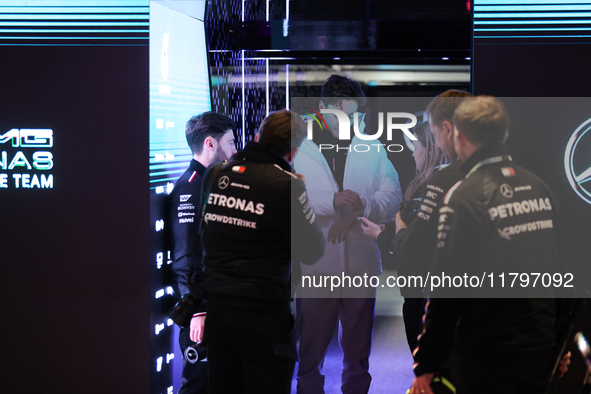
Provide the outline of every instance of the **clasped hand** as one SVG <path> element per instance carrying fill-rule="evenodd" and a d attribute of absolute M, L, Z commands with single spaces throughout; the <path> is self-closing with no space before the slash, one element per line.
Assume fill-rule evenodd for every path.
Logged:
<path fill-rule="evenodd" d="M 331 227 L 328 234 L 328 242 L 331 242 L 333 245 L 338 242 L 343 242 L 347 233 L 357 222 L 357 217 L 365 207 L 358 193 L 348 189 L 335 194 L 333 204 L 335 207 L 344 206 L 350 206 L 353 210 L 353 211 L 341 218 L 336 220 Z"/>

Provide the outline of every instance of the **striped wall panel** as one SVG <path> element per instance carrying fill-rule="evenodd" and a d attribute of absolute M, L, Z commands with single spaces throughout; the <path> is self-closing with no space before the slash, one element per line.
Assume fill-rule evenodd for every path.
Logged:
<path fill-rule="evenodd" d="M 570 43 L 591 42 L 591 1 L 587 0 L 481 0 L 474 0 L 474 39 L 480 41 L 506 41 L 536 43 Z"/>
<path fill-rule="evenodd" d="M 28 45 L 41 45 L 58 46 L 62 45 L 77 46 L 134 46 L 138 45 L 147 46 L 149 38 L 149 0 L 39 0 L 0 0 L 0 45 L 11 45 L 15 46 Z"/>

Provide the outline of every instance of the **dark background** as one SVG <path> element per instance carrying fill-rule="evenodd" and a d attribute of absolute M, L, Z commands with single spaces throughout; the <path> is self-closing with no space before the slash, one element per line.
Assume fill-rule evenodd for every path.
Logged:
<path fill-rule="evenodd" d="M 150 216 L 148 170 L 149 73 L 148 47 L 0 47 L 0 134 L 14 128 L 52 128 L 54 133 L 53 189 L 0 189 L 0 265 L 2 328 L 2 366 L 1 392 L 150 393 L 150 334 L 154 328 L 150 321 L 149 303 L 153 293 L 149 283 L 150 243 Z M 225 77 L 240 70 L 240 50 L 255 58 L 261 49 L 281 49 L 294 66 L 397 64 L 426 65 L 450 64 L 467 65 L 473 59 L 474 93 L 517 97 L 588 96 L 591 91 L 589 43 L 537 43 L 518 41 L 478 41 L 471 45 L 471 18 L 464 0 L 399 2 L 373 0 L 323 1 L 292 1 L 289 40 L 279 35 L 284 2 L 273 2 L 271 22 L 265 23 L 264 1 L 249 1 L 244 25 L 238 21 L 240 0 L 210 2 L 207 25 L 210 49 L 230 50 L 210 54 L 211 75 Z M 566 182 L 563 166 L 564 148 L 573 128 L 591 116 L 569 113 L 561 133 L 543 119 L 549 108 L 540 108 L 539 116 L 514 122 L 508 144 L 515 161 L 536 173 L 559 194 L 567 226 L 567 258 L 582 267 L 587 264 L 591 217 L 590 206 L 578 198 Z M 468 86 L 443 84 L 375 86 L 365 88 L 367 96 L 433 96 L 451 88 L 468 88 Z M 229 84 L 212 86 L 212 109 L 239 117 L 241 86 Z M 584 364 L 573 348 L 573 365 L 556 392 L 577 393 L 583 377 Z M 250 104 L 247 125 L 257 125 L 262 118 L 260 86 L 249 85 L 246 97 Z M 293 82 L 291 94 L 318 98 L 320 86 Z M 413 160 L 408 152 L 398 167 L 403 187 L 413 175 Z M 253 61 L 249 74 L 264 72 L 261 61 Z M 582 323 L 586 334 L 591 334 L 589 314 Z M 522 105 L 518 102 L 509 106 L 510 114 Z M 7 142 L 1 149 L 12 151 Z"/>
<path fill-rule="evenodd" d="M 504 97 L 512 123 L 507 144 L 508 149 L 516 162 L 530 170 L 543 179 L 558 195 L 561 206 L 565 228 L 565 259 L 578 285 L 579 297 L 584 289 L 589 289 L 589 247 L 591 215 L 591 206 L 576 195 L 567 180 L 564 168 L 564 158 L 567 142 L 578 126 L 591 117 L 591 79 L 588 74 L 591 64 L 591 40 L 587 38 L 483 38 L 475 37 L 473 43 L 473 71 L 472 88 L 474 93 Z M 569 349 L 573 355 L 569 372 L 557 384 L 557 393 L 579 393 L 587 367 L 576 346 L 572 344 Z M 591 306 L 588 299 L 585 311 L 579 322 L 578 328 L 587 338 L 591 338 Z M 535 100 L 536 97 L 554 97 L 557 99 Z M 562 99 L 564 96 L 581 98 L 577 100 Z M 574 33 L 550 33 L 542 31 L 538 35 Z M 538 27 L 552 27 L 540 23 Z M 591 154 L 586 164 L 591 165 Z"/>
<path fill-rule="evenodd" d="M 590 233 L 587 225 L 591 222 L 591 210 L 589 204 L 580 198 L 572 189 L 565 174 L 564 161 L 566 146 L 573 132 L 584 122 L 591 118 L 591 98 L 585 97 L 566 98 L 562 97 L 505 97 L 501 98 L 507 107 L 511 121 L 508 139 L 506 145 L 514 161 L 540 177 L 558 196 L 565 232 L 565 259 L 569 270 L 574 276 L 574 283 L 580 296 L 586 291 L 591 291 L 591 267 L 588 263 L 588 241 Z"/>
<path fill-rule="evenodd" d="M 52 128 L 54 133 L 54 168 L 46 172 L 54 175 L 54 189 L 14 189 L 9 175 L 9 189 L 0 189 L 1 219 L 1 255 L 2 373 L 0 391 L 8 393 L 55 392 L 120 392 L 149 393 L 149 281 L 147 265 L 149 260 L 148 107 L 148 47 L 2 47 L 0 67 L 2 78 L 0 133 L 16 128 Z M 12 150 L 10 143 L 4 143 L 1 150 Z"/>

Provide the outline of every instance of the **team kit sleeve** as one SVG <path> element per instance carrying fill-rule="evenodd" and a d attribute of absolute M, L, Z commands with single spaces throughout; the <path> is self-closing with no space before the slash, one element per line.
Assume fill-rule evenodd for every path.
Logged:
<path fill-rule="evenodd" d="M 430 301 L 428 305 L 423 332 L 420 337 L 419 345 L 414 354 L 415 361 L 414 370 L 416 377 L 426 373 L 434 373 L 440 371 L 450 355 L 456 326 L 460 319 L 464 300 L 455 298 L 439 298 L 432 292 Z M 468 243 L 476 241 L 471 238 L 474 216 L 469 213 L 471 209 L 460 199 L 446 201 L 450 196 L 437 199 L 440 204 L 445 203 L 439 210 L 439 215 L 435 215 L 427 221 L 422 221 L 418 223 L 428 223 L 431 219 L 437 236 L 429 239 L 433 240 L 436 238 L 435 262 L 432 270 L 434 275 L 444 273 L 451 275 L 462 266 L 461 262 L 465 261 L 472 249 Z M 439 294 L 449 296 L 448 290 L 455 294 L 452 289 L 447 289 Z M 453 193 L 454 187 L 447 194 Z M 430 198 L 435 197 L 431 193 Z"/>
<path fill-rule="evenodd" d="M 423 268 L 427 268 L 432 265 L 434 259 L 436 246 L 434 240 L 436 239 L 439 216 L 438 215 L 439 209 L 443 204 L 444 197 L 449 187 L 447 180 L 435 177 L 427 187 L 417 216 L 394 236 L 388 233 L 384 232 L 378 237 L 378 244 L 380 248 L 392 251 L 397 258 L 400 264 L 407 265 L 414 269 Z"/>
<path fill-rule="evenodd" d="M 312 185 L 308 191 L 307 189 L 307 194 L 311 203 L 314 212 L 317 216 L 326 218 L 337 219 L 337 210 L 335 209 L 334 202 L 336 191 L 334 190 L 326 191 L 328 190 L 322 190 L 319 188 L 315 188 Z M 327 178 L 325 182 L 333 182 L 335 181 Z M 306 179 L 312 180 L 312 176 L 308 177 L 307 175 Z"/>
<path fill-rule="evenodd" d="M 291 218 L 286 222 L 290 225 L 283 230 L 290 236 L 291 242 L 291 250 L 292 262 L 298 261 L 304 264 L 312 264 L 319 260 L 323 255 L 325 250 L 325 239 L 318 223 L 304 184 L 302 180 L 294 178 L 291 182 Z"/>
<path fill-rule="evenodd" d="M 195 185 L 191 183 L 178 184 L 171 195 L 169 221 L 171 226 L 174 248 L 172 268 L 177 277 L 178 286 L 182 296 L 190 291 L 192 284 L 200 281 L 202 273 L 202 252 L 200 246 L 199 228 L 200 214 L 199 210 L 201 193 L 200 185 Z"/>
<path fill-rule="evenodd" d="M 314 150 L 319 149 L 312 141 L 304 140 L 298 153 L 295 158 L 294 165 L 296 172 L 305 176 L 306 189 L 314 211 L 317 216 L 329 218 L 336 218 L 337 214 L 333 203 L 335 194 L 338 190 L 336 182 L 332 176 L 324 158 L 321 153 L 315 154 Z"/>
<path fill-rule="evenodd" d="M 423 331 L 419 339 L 419 344 L 413 355 L 415 362 L 413 369 L 416 376 L 422 375 L 426 373 L 435 373 L 441 371 L 451 353 L 456 325 L 460 318 L 464 300 L 456 299 L 440 298 L 442 299 L 431 299 L 428 304 Z"/>
<path fill-rule="evenodd" d="M 320 216 L 336 218 L 337 214 L 334 205 L 335 191 L 330 191 L 315 189 L 311 188 L 309 192 L 307 192 L 313 202 L 313 208 L 315 213 Z M 332 180 L 327 179 L 328 182 Z"/>
<path fill-rule="evenodd" d="M 478 184 L 463 185 L 459 182 L 451 188 L 444 199 L 444 204 L 439 210 L 437 227 L 435 260 L 432 271 L 436 275 L 442 272 L 457 275 L 469 274 L 475 272 L 479 274 L 482 267 L 482 253 L 487 247 L 487 236 L 491 230 L 490 221 L 487 216 L 487 209 L 482 196 L 469 189 L 482 190 L 482 186 Z M 444 290 L 448 296 L 453 292 L 454 297 L 459 290 L 449 287 Z"/>

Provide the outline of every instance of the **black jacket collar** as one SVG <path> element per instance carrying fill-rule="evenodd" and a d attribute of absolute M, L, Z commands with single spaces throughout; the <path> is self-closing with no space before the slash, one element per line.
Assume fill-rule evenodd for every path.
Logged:
<path fill-rule="evenodd" d="M 466 174 L 477 164 L 482 161 L 489 158 L 497 156 L 504 156 L 508 155 L 505 145 L 501 143 L 492 143 L 494 144 L 489 144 L 481 148 L 476 151 L 462 164 L 461 168 L 463 173 Z"/>
<path fill-rule="evenodd" d="M 252 162 L 263 164 L 276 164 L 286 171 L 291 172 L 291 166 L 285 159 L 267 147 L 253 141 L 249 141 L 243 150 L 236 154 L 235 160 L 246 160 Z"/>
<path fill-rule="evenodd" d="M 206 170 L 206 167 L 205 167 L 199 162 L 194 159 L 192 159 L 189 165 L 189 170 L 193 171 L 197 171 L 197 173 L 201 176 L 203 176 Z"/>

